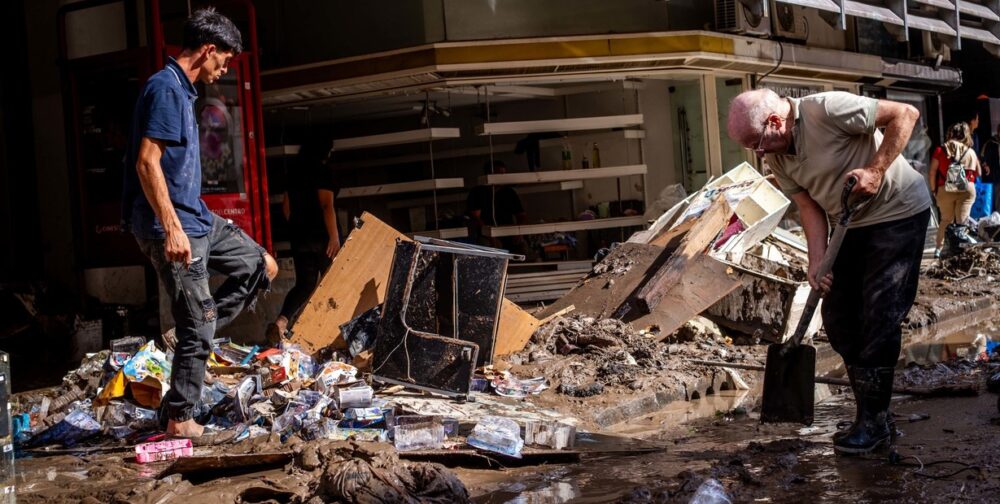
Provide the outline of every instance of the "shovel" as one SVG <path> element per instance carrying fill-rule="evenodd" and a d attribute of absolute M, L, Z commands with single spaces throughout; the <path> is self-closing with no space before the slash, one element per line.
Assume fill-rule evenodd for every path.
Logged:
<path fill-rule="evenodd" d="M 766 359 L 761 414 L 761 423 L 793 422 L 811 425 L 814 418 L 814 400 L 816 349 L 812 346 L 802 344 L 802 340 L 810 323 L 821 296 L 820 291 L 812 289 L 793 335 L 786 342 L 769 345 Z M 831 270 L 845 235 L 850 218 L 860 205 L 853 208 L 848 207 L 848 198 L 858 179 L 852 177 L 847 180 L 842 195 L 842 215 L 833 232 L 817 273 L 819 279 L 825 277 Z"/>

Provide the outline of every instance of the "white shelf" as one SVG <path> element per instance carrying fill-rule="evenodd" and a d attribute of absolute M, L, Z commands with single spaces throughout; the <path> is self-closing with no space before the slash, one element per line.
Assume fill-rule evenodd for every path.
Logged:
<path fill-rule="evenodd" d="M 362 197 L 391 194 L 425 191 L 440 189 L 460 188 L 464 186 L 464 179 L 460 178 L 443 178 L 441 179 L 431 179 L 409 182 L 374 185 L 345 188 L 340 189 L 337 194 L 337 199 L 356 197 Z"/>
<path fill-rule="evenodd" d="M 646 224 L 646 219 L 641 216 L 622 217 L 588 220 L 513 226 L 492 227 L 486 226 L 483 233 L 487 236 L 496 237 L 543 234 L 561 232 L 568 232 L 586 230 L 625 227 L 642 225 Z"/>
<path fill-rule="evenodd" d="M 421 129 L 366 136 L 333 140 L 334 151 L 341 151 L 383 146 L 404 144 L 460 137 L 460 128 L 425 128 Z"/>
<path fill-rule="evenodd" d="M 567 170 L 557 170 L 533 172 L 524 172 L 486 175 L 479 177 L 478 182 L 482 185 L 502 185 L 529 184 L 576 180 L 611 178 L 634 175 L 641 175 L 647 173 L 647 165 L 629 165 L 609 167 Z"/>
<path fill-rule="evenodd" d="M 641 129 L 626 129 L 607 132 L 573 135 L 569 135 L 559 138 L 544 139 L 539 141 L 539 148 L 556 148 L 561 147 L 565 144 L 590 144 L 595 142 L 600 143 L 608 143 L 616 141 L 634 139 L 645 139 L 646 135 L 646 131 Z"/>
<path fill-rule="evenodd" d="M 495 154 L 513 152 L 517 144 L 511 143 L 493 145 L 492 149 L 488 146 L 443 150 L 434 152 L 433 159 L 439 160 L 479 156 L 487 156 L 492 153 Z M 354 163 L 344 163 L 345 166 L 356 168 L 386 166 L 419 162 L 428 161 L 432 158 L 429 153 L 421 153 L 419 154 L 406 155 L 384 158 L 372 159 Z"/>
<path fill-rule="evenodd" d="M 419 236 L 442 239 L 464 238 L 468 236 L 468 229 L 464 227 L 459 228 L 449 228 L 434 230 L 429 230 L 413 232 L 406 234 L 410 237 Z"/>
<path fill-rule="evenodd" d="M 266 156 L 271 156 L 275 157 L 297 155 L 301 149 L 301 145 L 280 145 L 278 146 L 266 147 L 265 152 Z"/>
<path fill-rule="evenodd" d="M 476 127 L 477 134 L 485 135 L 521 134 L 560 131 L 573 131 L 624 128 L 643 124 L 643 114 L 632 114 L 630 115 L 606 116 L 579 118 L 530 121 L 487 123 Z"/>
<path fill-rule="evenodd" d="M 583 188 L 584 185 L 582 180 L 570 180 L 566 181 L 531 185 L 517 189 L 517 193 L 521 195 L 572 190 Z"/>

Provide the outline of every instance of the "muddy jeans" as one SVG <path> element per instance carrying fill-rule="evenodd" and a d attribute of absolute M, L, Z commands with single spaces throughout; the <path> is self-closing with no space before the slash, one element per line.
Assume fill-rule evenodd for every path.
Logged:
<path fill-rule="evenodd" d="M 823 299 L 822 312 L 824 326 L 831 344 L 849 366 L 874 367 L 894 367 L 899 357 L 901 348 L 901 324 L 912 306 L 917 290 L 920 264 L 930 213 L 929 209 L 907 218 L 851 229 L 847 233 L 833 268 L 833 282 L 831 290 Z"/>
<path fill-rule="evenodd" d="M 167 261 L 164 252 L 164 240 L 137 239 L 141 250 L 150 260 L 171 300 L 171 310 L 176 326 L 177 341 L 172 366 L 171 387 L 162 400 L 169 419 L 183 421 L 192 418 L 198 405 L 204 379 L 207 359 L 212 351 L 211 344 L 217 329 L 232 321 L 248 303 L 252 306 L 258 291 L 269 287 L 263 255 L 265 251 L 237 226 L 213 213 L 212 227 L 208 235 L 201 237 L 190 237 L 192 263 L 186 268 L 180 263 Z M 226 278 L 213 295 L 209 286 L 209 272 L 221 275 Z"/>

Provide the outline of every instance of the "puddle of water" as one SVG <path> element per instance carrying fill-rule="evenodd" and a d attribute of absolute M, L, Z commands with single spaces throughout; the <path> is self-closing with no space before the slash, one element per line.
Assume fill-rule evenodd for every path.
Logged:
<path fill-rule="evenodd" d="M 986 351 L 989 342 L 1000 341 L 1000 331 L 994 321 L 990 320 L 953 332 L 943 334 L 932 332 L 916 333 L 910 336 L 904 346 L 902 354 L 902 361 L 904 366 L 913 363 L 920 365 L 927 365 L 962 358 L 974 359 L 978 355 Z"/>

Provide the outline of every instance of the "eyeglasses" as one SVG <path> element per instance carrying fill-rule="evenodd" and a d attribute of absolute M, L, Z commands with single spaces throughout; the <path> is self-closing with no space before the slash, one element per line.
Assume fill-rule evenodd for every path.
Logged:
<path fill-rule="evenodd" d="M 757 146 L 753 150 L 758 159 L 763 158 L 766 153 L 765 149 L 763 148 L 763 144 L 771 125 L 770 121 L 765 120 L 761 134 Z"/>

